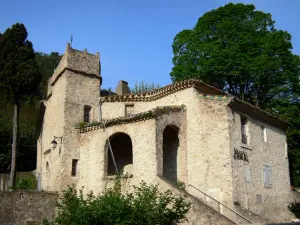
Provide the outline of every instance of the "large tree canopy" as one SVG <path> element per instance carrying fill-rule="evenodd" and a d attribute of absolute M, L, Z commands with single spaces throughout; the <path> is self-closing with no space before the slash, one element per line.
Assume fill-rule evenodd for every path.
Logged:
<path fill-rule="evenodd" d="M 284 31 L 275 29 L 271 15 L 260 11 L 256 11 L 254 5 L 234 4 L 231 3 L 224 6 L 206 13 L 199 19 L 195 27 L 190 30 L 184 30 L 177 34 L 174 40 L 173 47 L 174 56 L 173 60 L 174 66 L 172 70 L 171 75 L 173 81 L 178 81 L 190 78 L 200 79 L 204 81 L 241 98 L 263 108 L 272 99 L 281 95 L 283 91 L 289 91 L 289 81 L 298 74 L 299 66 L 299 58 L 292 53 L 291 35 Z"/>
<path fill-rule="evenodd" d="M 19 139 L 19 130 L 18 126 L 19 120 L 19 114 L 20 102 L 22 98 L 36 92 L 41 79 L 41 75 L 35 60 L 35 53 L 31 42 L 27 40 L 28 33 L 24 25 L 17 23 L 5 31 L 3 35 L 0 36 L 0 83 L 2 93 L 5 89 L 5 96 L 9 96 L 14 106 L 12 130 L 13 131 L 12 140 L 11 165 L 10 184 L 12 187 L 15 183 L 16 160 L 17 154 L 17 147 Z"/>
<path fill-rule="evenodd" d="M 173 48 L 174 56 L 173 60 L 174 66 L 170 75 L 174 82 L 192 78 L 199 79 L 268 111 L 290 122 L 287 131 L 291 176 L 292 183 L 296 186 L 300 186 L 300 89 L 299 56 L 292 54 L 291 35 L 287 32 L 275 29 L 275 24 L 270 14 L 255 10 L 255 5 L 233 4 L 231 3 L 206 13 L 200 18 L 193 29 L 180 31 L 174 39 Z"/>
<path fill-rule="evenodd" d="M 41 79 L 41 75 L 35 60 L 35 53 L 31 42 L 27 40 L 28 33 L 24 25 L 17 23 L 10 28 L 6 30 L 2 37 L 3 39 L 0 50 L 0 81 L 3 86 L 4 84 L 9 93 L 9 94 L 13 96 L 14 101 L 19 99 L 23 96 L 31 93 L 36 91 L 38 85 Z"/>

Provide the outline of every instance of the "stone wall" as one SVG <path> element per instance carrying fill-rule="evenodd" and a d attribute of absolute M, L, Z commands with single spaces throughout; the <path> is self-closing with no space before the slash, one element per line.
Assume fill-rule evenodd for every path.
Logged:
<path fill-rule="evenodd" d="M 54 73 L 51 79 L 53 83 L 52 90 L 52 94 L 44 103 L 46 107 L 41 133 L 37 144 L 38 148 L 37 163 L 37 175 L 41 177 L 41 189 L 48 191 L 57 191 L 66 189 L 68 184 L 74 183 L 71 176 L 72 164 L 72 159 L 78 159 L 79 155 L 78 148 L 79 143 L 75 125 L 83 121 L 84 115 L 84 105 L 91 106 L 90 121 L 99 121 L 99 115 L 100 79 L 99 75 L 100 71 L 99 54 L 93 55 L 83 51 L 83 52 L 67 47 L 66 51 L 58 67 Z M 56 148 L 52 150 L 50 144 L 54 137 L 62 137 L 62 141 L 57 139 L 58 144 Z M 68 68 L 68 70 L 63 69 Z"/>
<path fill-rule="evenodd" d="M 293 217 L 287 209 L 287 206 L 291 200 L 291 196 L 289 174 L 289 166 L 285 146 L 286 140 L 285 131 L 238 112 L 229 109 L 229 118 L 231 141 L 231 159 L 233 175 L 233 185 L 234 201 L 239 202 L 241 206 L 257 214 L 269 219 L 274 222 L 287 221 Z M 242 144 L 241 139 L 241 114 L 248 117 L 248 141 L 250 141 L 248 145 Z M 264 164 L 272 166 L 271 177 L 272 187 L 264 187 L 264 177 L 263 166 Z M 267 142 L 262 141 L 261 136 L 261 126 L 266 126 Z M 249 183 L 245 180 L 246 167 L 250 168 L 251 173 Z M 247 157 L 234 159 L 235 151 L 241 152 Z M 258 202 L 260 195 L 262 202 Z"/>
<path fill-rule="evenodd" d="M 43 219 L 53 220 L 55 213 L 55 205 L 59 195 L 52 193 L 35 192 L 23 191 L 13 191 L 11 192 L 0 192 L 0 225 L 25 225 L 30 224 L 26 222 L 36 222 L 31 224 L 42 224 Z"/>

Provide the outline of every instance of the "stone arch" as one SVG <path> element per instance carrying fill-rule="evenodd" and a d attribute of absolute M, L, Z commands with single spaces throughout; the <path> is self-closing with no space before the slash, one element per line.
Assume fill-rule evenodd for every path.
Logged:
<path fill-rule="evenodd" d="M 179 129 L 177 126 L 173 125 L 167 125 L 164 130 L 163 135 L 163 176 L 172 182 L 176 183 L 178 180 L 178 159 L 179 141 Z"/>
<path fill-rule="evenodd" d="M 110 138 L 106 141 L 107 164 L 106 171 L 107 171 L 107 175 L 115 175 L 117 174 L 113 161 L 109 148 L 108 140 L 110 141 L 110 143 L 113 153 L 117 167 L 119 174 L 125 174 L 123 173 L 132 174 L 133 155 L 132 150 L 132 142 L 130 136 L 127 134 L 122 132 L 118 132 L 108 137 Z"/>

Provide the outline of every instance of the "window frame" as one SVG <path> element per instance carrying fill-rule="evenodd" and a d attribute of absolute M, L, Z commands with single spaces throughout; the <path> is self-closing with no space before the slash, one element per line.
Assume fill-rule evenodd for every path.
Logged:
<path fill-rule="evenodd" d="M 125 108 L 124 111 L 125 117 L 129 117 L 135 114 L 133 112 L 134 108 L 134 104 L 125 104 Z M 128 112 L 128 108 L 131 108 L 131 112 L 129 115 Z"/>
<path fill-rule="evenodd" d="M 85 123 L 90 123 L 91 121 L 91 111 L 92 107 L 89 105 L 85 105 L 84 108 L 84 113 L 83 117 L 84 117 L 83 119 Z"/>
<path fill-rule="evenodd" d="M 78 173 L 78 161 L 80 160 L 76 159 L 72 159 L 72 164 L 71 175 L 72 177 L 76 177 Z"/>
<path fill-rule="evenodd" d="M 245 180 L 247 183 L 251 183 L 252 182 L 252 178 L 251 167 L 249 165 L 245 165 L 244 169 L 245 167 Z"/>
<path fill-rule="evenodd" d="M 248 117 L 244 115 L 240 115 L 240 129 L 241 135 L 240 139 L 242 144 L 245 145 L 251 146 L 250 145 L 250 132 L 249 123 L 249 119 Z"/>
<path fill-rule="evenodd" d="M 267 128 L 263 125 L 260 126 L 260 131 L 261 141 L 267 143 Z"/>
<path fill-rule="evenodd" d="M 263 164 L 263 183 L 265 188 L 272 188 L 273 184 L 272 175 L 272 166 L 267 164 Z"/>

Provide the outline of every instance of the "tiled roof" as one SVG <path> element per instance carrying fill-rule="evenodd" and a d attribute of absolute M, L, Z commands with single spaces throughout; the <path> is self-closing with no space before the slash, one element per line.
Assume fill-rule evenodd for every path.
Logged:
<path fill-rule="evenodd" d="M 177 112 L 184 111 L 185 109 L 185 105 L 177 105 L 173 106 L 168 106 L 156 107 L 150 110 L 136 114 L 133 115 L 129 117 L 123 117 L 115 118 L 104 121 L 106 123 L 100 122 L 96 122 L 88 124 L 83 124 L 80 128 L 80 125 L 76 128 L 79 133 L 84 133 L 86 132 L 104 128 L 107 127 L 116 126 L 124 124 L 132 123 L 152 119 L 164 114 L 167 114 L 171 112 Z"/>
<path fill-rule="evenodd" d="M 103 103 L 104 102 L 145 102 L 154 101 L 176 92 L 192 87 L 194 87 L 198 88 L 204 92 L 205 93 L 209 94 L 227 96 L 227 94 L 216 88 L 201 81 L 190 79 L 191 80 L 187 80 L 172 84 L 166 86 L 155 90 L 154 91 L 144 92 L 136 94 L 123 95 L 107 96 L 101 98 Z"/>
<path fill-rule="evenodd" d="M 241 100 L 235 97 L 231 97 L 231 96 L 224 92 L 218 89 L 199 80 L 189 79 L 162 87 L 153 91 L 140 93 L 136 94 L 122 95 L 107 96 L 101 98 L 102 102 L 149 102 L 157 100 L 179 91 L 192 87 L 196 88 L 202 92 L 203 97 L 210 99 L 227 100 L 230 96 L 231 100 L 229 104 L 231 107 L 244 112 L 255 117 L 268 122 L 282 128 L 286 128 L 288 124 L 283 120 L 247 102 Z"/>

